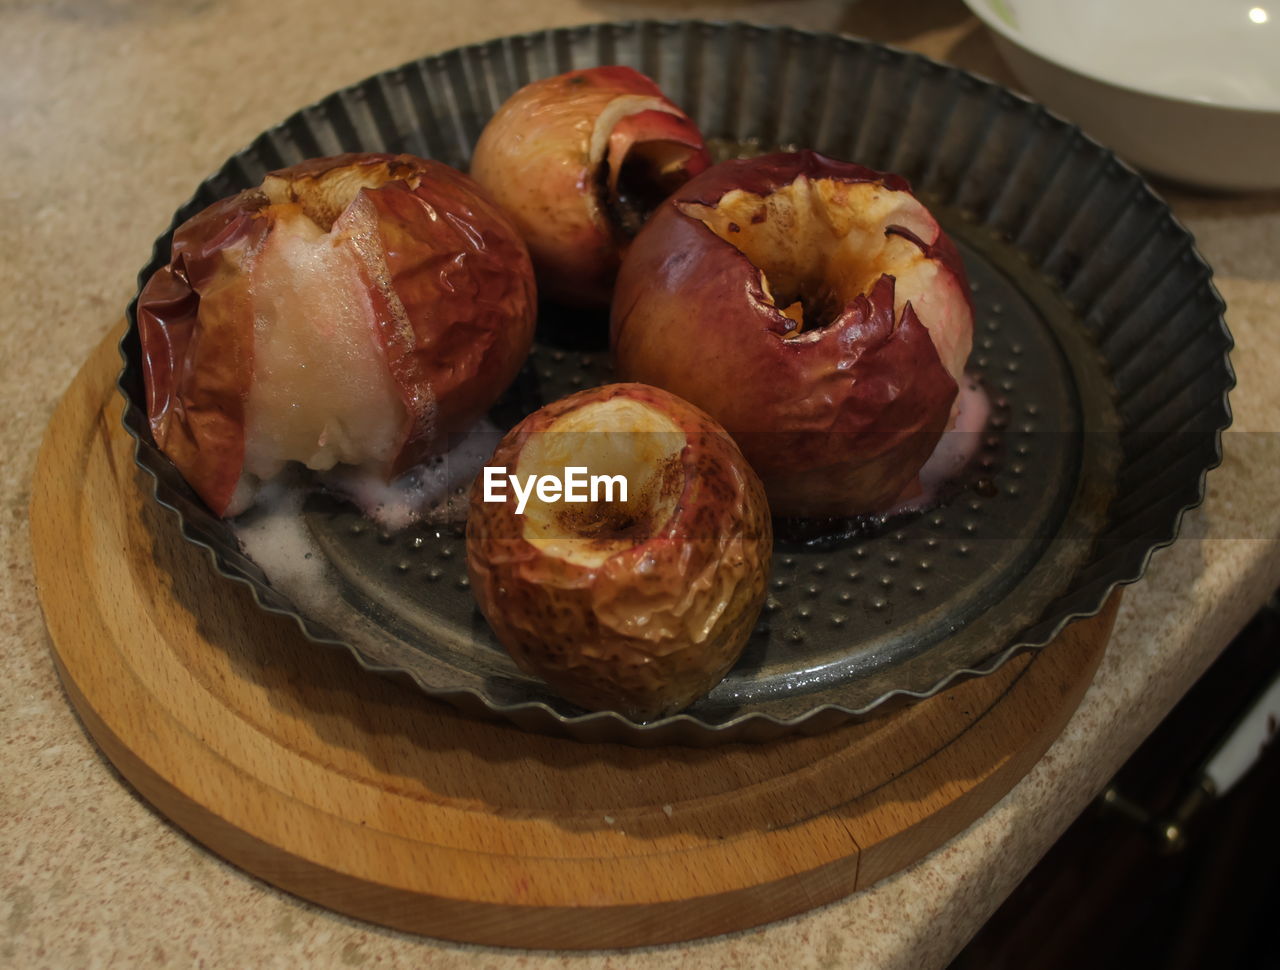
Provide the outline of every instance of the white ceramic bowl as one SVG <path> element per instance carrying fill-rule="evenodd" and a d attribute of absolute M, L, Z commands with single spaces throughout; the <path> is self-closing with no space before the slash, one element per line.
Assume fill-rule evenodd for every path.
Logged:
<path fill-rule="evenodd" d="M 1280 189 L 1280 0 L 965 0 L 970 9 L 992 30 L 1001 53 L 1030 93 L 1139 167 L 1179 181 L 1228 190 Z"/>

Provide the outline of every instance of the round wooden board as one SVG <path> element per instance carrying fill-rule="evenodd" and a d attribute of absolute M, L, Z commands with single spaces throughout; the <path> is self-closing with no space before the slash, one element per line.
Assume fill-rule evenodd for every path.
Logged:
<path fill-rule="evenodd" d="M 38 587 L 60 672 L 70 699 L 106 755 L 156 808 L 216 853 L 277 886 L 344 913 L 398 928 L 455 940 L 527 947 L 588 948 L 649 944 L 714 935 L 795 914 L 870 885 L 925 855 L 977 818 L 1015 784 L 1057 736 L 1090 682 L 1113 623 L 1118 595 L 1098 617 L 1075 624 L 1051 647 L 898 712 L 815 737 L 706 750 L 588 745 L 467 718 L 392 680 L 363 672 L 347 654 L 308 643 L 290 621 L 259 611 L 245 589 L 216 575 L 206 554 L 181 539 L 172 516 L 149 497 L 150 481 L 133 464 L 133 442 L 121 428 L 114 333 L 98 348 L 61 401 L 43 443 L 34 480 L 31 521 Z"/>

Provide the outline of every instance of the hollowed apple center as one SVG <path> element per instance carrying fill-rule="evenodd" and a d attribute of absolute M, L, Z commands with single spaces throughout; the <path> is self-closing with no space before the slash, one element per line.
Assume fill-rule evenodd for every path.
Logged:
<path fill-rule="evenodd" d="M 790 338 L 821 330 L 836 322 L 851 302 L 870 290 L 884 273 L 916 283 L 936 272 L 917 244 L 885 229 L 898 225 L 925 240 L 931 240 L 937 229 L 921 205 L 907 193 L 891 191 L 880 184 L 800 177 L 764 196 L 738 189 L 726 193 L 716 205 L 678 203 L 682 213 L 701 221 L 723 240 L 734 246 L 758 269 L 765 298 L 788 321 L 781 324 L 783 336 Z M 913 286 L 899 287 L 896 310 L 900 312 Z"/>
<path fill-rule="evenodd" d="M 597 502 L 542 501 L 532 494 L 523 513 L 523 538 L 548 555 L 590 568 L 659 532 L 675 511 L 684 484 L 680 458 L 687 435 L 666 415 L 642 402 L 619 396 L 586 404 L 563 415 L 543 431 L 530 436 L 521 451 L 514 474 L 524 481 L 528 475 L 563 478 L 568 467 L 585 468 L 587 477 L 622 477 L 626 482 L 626 501 L 620 501 L 621 491 L 615 485 L 609 493 L 603 484 L 596 490 Z"/>
<path fill-rule="evenodd" d="M 693 150 L 686 144 L 654 136 L 651 129 L 644 138 L 634 127 L 638 119 L 673 115 L 672 109 L 663 99 L 644 95 L 620 95 L 609 102 L 594 122 L 589 147 L 589 158 L 596 174 L 597 203 L 606 214 L 613 228 L 627 240 L 635 236 L 653 210 L 686 180 L 685 166 Z"/>
<path fill-rule="evenodd" d="M 615 172 L 610 168 L 602 166 L 605 205 L 613 223 L 627 239 L 633 238 L 656 207 L 686 180 L 683 167 L 689 157 L 689 147 L 674 142 L 654 141 L 634 144 L 628 151 Z"/>
<path fill-rule="evenodd" d="M 361 190 L 379 188 L 395 177 L 403 177 L 412 189 L 418 185 L 418 176 L 404 170 L 403 164 L 392 160 L 370 165 L 350 165 L 338 166 L 293 179 L 284 178 L 274 174 L 267 175 L 262 182 L 261 190 L 271 205 L 297 204 L 305 216 L 320 230 L 327 233 L 345 212 Z"/>

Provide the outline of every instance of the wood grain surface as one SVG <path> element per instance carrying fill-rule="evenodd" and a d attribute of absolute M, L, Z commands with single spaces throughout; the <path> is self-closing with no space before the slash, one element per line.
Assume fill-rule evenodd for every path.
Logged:
<path fill-rule="evenodd" d="M 282 889 L 348 914 L 385 925 L 453 940 L 528 947 L 597 948 L 684 940 L 740 929 L 807 910 L 865 887 L 924 856 L 978 817 L 1016 783 L 1058 735 L 1090 682 L 1113 624 L 1118 595 L 1098 617 L 1072 625 L 1053 645 L 924 702 L 816 737 L 705 750 L 594 745 L 525 733 L 513 727 L 467 718 L 394 681 L 366 673 L 345 653 L 307 643 L 291 621 L 262 613 L 244 588 L 215 574 L 207 554 L 180 539 L 174 517 L 150 498 L 150 480 L 133 464 L 133 443 L 121 427 L 114 332 L 102 343 L 63 398 L 45 437 L 34 480 L 31 525 L 38 587 L 58 667 L 71 702 L 108 758 L 151 804 L 211 850 Z"/>

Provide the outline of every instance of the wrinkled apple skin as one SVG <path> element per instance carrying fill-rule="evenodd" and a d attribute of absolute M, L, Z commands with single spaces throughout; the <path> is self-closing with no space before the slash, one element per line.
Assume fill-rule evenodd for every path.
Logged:
<path fill-rule="evenodd" d="M 470 174 L 509 213 L 531 250 L 542 295 L 572 306 L 607 306 L 620 260 L 628 239 L 611 221 L 603 196 L 602 180 L 630 154 L 641 153 L 660 144 L 671 154 L 671 178 L 680 182 L 707 168 L 710 160 L 697 127 L 648 77 L 626 66 L 607 66 L 574 71 L 534 82 L 520 89 L 500 107 L 479 137 L 470 166 Z"/>
<path fill-rule="evenodd" d="M 504 213 L 466 176 L 442 164 L 405 155 L 351 154 L 308 161 L 266 176 L 263 185 L 215 203 L 175 230 L 170 262 L 155 273 L 140 293 L 137 312 L 151 429 L 157 443 L 216 514 L 225 515 L 240 480 L 245 456 L 246 404 L 253 379 L 255 319 L 253 261 L 274 230 L 302 211 L 326 228 L 351 207 L 359 207 L 363 236 L 350 244 L 367 257 L 360 271 L 373 309 L 370 324 L 405 408 L 394 456 L 382 473 L 389 478 L 443 448 L 449 434 L 466 428 L 481 416 L 513 380 L 531 346 L 537 296 L 528 251 Z"/>
<path fill-rule="evenodd" d="M 675 513 L 663 526 L 593 568 L 550 556 L 524 538 L 522 517 L 516 515 L 514 497 L 503 503 L 485 503 L 479 483 L 473 488 L 467 528 L 468 569 L 476 602 L 519 668 L 544 679 L 558 694 L 589 710 L 614 710 L 638 721 L 651 720 L 683 709 L 718 683 L 740 656 L 764 602 L 772 544 L 771 522 L 763 488 L 730 437 L 708 416 L 660 389 L 634 384 L 616 384 L 579 392 L 532 413 L 503 439 L 490 464 L 515 469 L 524 444 L 563 415 L 586 404 L 624 395 L 659 409 L 688 435 L 679 457 L 683 488 Z"/>
<path fill-rule="evenodd" d="M 618 278 L 611 318 L 611 339 L 618 376 L 663 387 L 705 410 L 730 431 L 763 481 L 775 515 L 842 516 L 883 511 L 914 486 L 919 471 L 948 424 L 972 334 L 972 311 L 962 264 L 953 244 L 914 200 L 916 231 L 901 230 L 939 269 L 933 293 L 895 294 L 895 278 L 886 274 L 844 307 L 834 323 L 796 339 L 783 339 L 793 324 L 764 292 L 758 268 L 699 219 L 686 214 L 687 206 L 714 206 L 732 189 L 765 197 L 800 178 L 874 184 L 889 192 L 907 192 L 905 180 L 808 152 L 721 163 L 694 179 L 659 207 L 632 244 Z M 935 307 L 940 339 L 932 338 L 915 305 Z M 942 343 L 950 366 L 940 357 Z"/>

